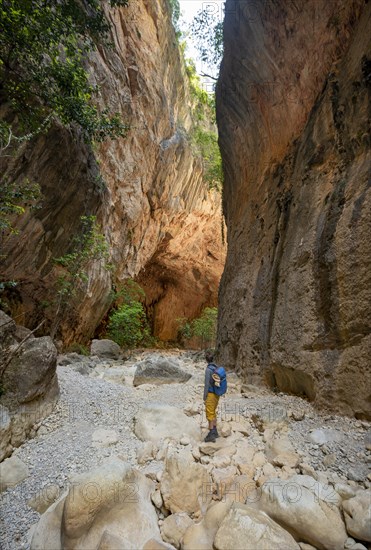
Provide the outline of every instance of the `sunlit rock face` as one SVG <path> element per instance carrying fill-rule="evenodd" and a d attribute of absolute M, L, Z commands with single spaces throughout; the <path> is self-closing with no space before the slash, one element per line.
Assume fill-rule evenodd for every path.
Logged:
<path fill-rule="evenodd" d="M 370 138 L 368 126 L 370 83 L 370 4 L 361 0 L 328 2 L 322 0 L 249 2 L 226 0 L 225 54 L 217 91 L 217 115 L 225 173 L 224 208 L 228 230 L 228 254 L 220 292 L 220 321 L 218 343 L 221 360 L 253 383 L 264 381 L 280 390 L 306 395 L 318 405 L 361 417 L 370 417 L 371 285 L 371 231 Z"/>
<path fill-rule="evenodd" d="M 43 196 L 41 207 L 28 213 L 19 223 L 20 234 L 11 236 L 3 243 L 6 256 L 2 271 L 7 279 L 19 281 L 11 296 L 12 313 L 20 316 L 18 320 L 31 326 L 46 316 L 52 322 L 55 311 L 51 305 L 55 299 L 55 282 L 58 275 L 52 260 L 66 254 L 72 237 L 79 232 L 81 215 L 96 215 L 109 244 L 110 260 L 114 267 L 113 273 L 105 270 L 99 261 L 90 265 L 88 286 L 83 296 L 79 296 L 63 319 L 61 327 L 64 343 L 89 338 L 108 309 L 112 282 L 118 288 L 124 279 L 139 275 L 149 294 L 147 303 L 154 317 L 156 335 L 172 340 L 176 335 L 175 318 L 199 314 L 204 306 L 216 304 L 219 281 L 225 259 L 225 247 L 222 243 L 220 193 L 210 192 L 202 177 L 201 162 L 192 151 L 187 134 L 192 124 L 187 78 L 180 57 L 166 0 L 140 0 L 129 3 L 129 7 L 107 11 L 112 27 L 113 48 L 102 48 L 89 58 L 87 66 L 94 84 L 100 85 L 100 103 L 120 113 L 130 127 L 127 138 L 106 142 L 93 151 L 84 144 L 77 132 L 68 131 L 56 125 L 45 135 L 26 145 L 16 159 L 1 159 L 1 168 L 18 180 L 28 178 L 41 184 Z"/>

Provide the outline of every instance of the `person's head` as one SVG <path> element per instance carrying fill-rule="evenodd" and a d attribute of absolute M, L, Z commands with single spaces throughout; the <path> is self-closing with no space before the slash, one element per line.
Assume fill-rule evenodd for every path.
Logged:
<path fill-rule="evenodd" d="M 213 362 L 214 358 L 213 354 L 209 352 L 206 352 L 205 355 L 205 359 L 207 362 L 209 364 Z"/>

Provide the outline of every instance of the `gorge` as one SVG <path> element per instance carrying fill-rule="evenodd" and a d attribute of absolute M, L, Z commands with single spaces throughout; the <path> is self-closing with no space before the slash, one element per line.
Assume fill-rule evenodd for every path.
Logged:
<path fill-rule="evenodd" d="M 194 63 L 186 59 L 176 22 L 178 0 L 32 0 L 6 0 L 0 10 L 0 547 L 9 550 L 371 550 L 371 173 L 370 169 L 371 3 L 367 0 L 226 0 L 224 7 L 224 52 L 214 98 L 200 88 Z M 18 139 L 22 117 L 6 94 L 5 81 L 14 44 L 10 35 L 8 56 L 4 56 L 4 27 L 24 10 L 41 19 L 62 7 L 90 14 L 101 8 L 108 35 L 84 51 L 81 35 L 68 44 L 84 52 L 82 69 L 88 72 L 100 113 L 117 113 L 125 126 L 124 135 L 86 140 L 83 123 L 67 122 L 51 109 L 45 127 Z M 139 339 L 122 345 L 120 338 L 131 320 L 123 315 L 114 337 L 108 330 L 110 320 L 123 304 L 137 309 Z M 214 377 L 204 378 L 212 341 L 217 365 L 225 365 L 228 391 L 219 397 Z M 213 337 L 192 341 L 189 332 L 205 310 L 214 314 L 205 324 Z M 16 202 L 24 183 L 38 183 L 41 195 Z M 64 81 L 71 66 L 67 49 L 58 78 Z M 218 134 L 218 168 L 207 174 Z M 213 417 L 205 399 L 211 392 L 217 410 Z M 41 70 L 52 61 L 52 53 L 42 52 Z M 202 9 L 213 11 L 221 2 L 200 2 Z M 25 24 L 25 49 L 31 49 L 29 29 Z M 223 184 L 213 179 L 222 162 Z"/>

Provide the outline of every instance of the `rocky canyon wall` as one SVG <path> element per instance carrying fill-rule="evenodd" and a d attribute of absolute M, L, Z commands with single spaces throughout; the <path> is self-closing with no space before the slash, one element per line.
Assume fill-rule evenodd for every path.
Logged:
<path fill-rule="evenodd" d="M 172 340 L 176 335 L 176 317 L 197 315 L 205 305 L 215 305 L 225 254 L 221 236 L 221 201 L 219 193 L 211 192 L 203 180 L 201 160 L 193 152 L 186 133 L 193 127 L 186 73 L 181 59 L 166 0 L 141 0 L 129 3 L 129 7 L 106 11 L 111 25 L 113 47 L 101 48 L 89 58 L 87 66 L 94 84 L 100 86 L 100 104 L 121 115 L 130 128 L 126 138 L 106 142 L 93 150 L 86 146 L 77 132 L 56 125 L 45 135 L 24 145 L 17 158 L 0 158 L 2 173 L 18 182 L 27 178 L 40 184 L 43 196 L 40 208 L 30 211 L 17 222 L 19 234 L 10 236 L 3 244 L 5 258 L 1 271 L 4 280 L 14 280 L 19 283 L 9 296 L 12 315 L 18 315 L 17 322 L 33 328 L 43 317 L 52 320 L 55 310 L 51 305 L 55 299 L 55 283 L 58 273 L 52 261 L 70 251 L 71 238 L 79 232 L 81 215 L 96 215 L 109 245 L 110 262 L 115 266 L 112 273 L 105 270 L 100 262 L 93 262 L 89 269 L 87 289 L 61 324 L 64 343 L 89 339 L 108 308 L 112 284 L 118 288 L 125 279 L 139 275 L 148 293 L 147 305 L 153 313 L 156 336 Z"/>
<path fill-rule="evenodd" d="M 225 53 L 217 89 L 217 115 L 225 173 L 224 206 L 228 230 L 228 255 L 221 285 L 218 348 L 221 359 L 227 367 L 234 368 L 252 383 L 264 382 L 281 390 L 305 395 L 319 405 L 362 418 L 371 416 L 370 354 L 371 350 L 371 208 L 369 115 L 370 111 L 370 41 L 371 5 L 361 0 L 327 2 L 323 0 L 275 1 L 252 2 L 227 0 L 224 31 Z"/>

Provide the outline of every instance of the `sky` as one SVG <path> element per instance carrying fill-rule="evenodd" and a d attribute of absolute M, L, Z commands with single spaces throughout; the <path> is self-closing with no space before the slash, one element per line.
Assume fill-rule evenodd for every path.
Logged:
<path fill-rule="evenodd" d="M 219 21 L 223 16 L 223 11 L 222 7 L 225 1 L 225 0 L 206 1 L 204 0 L 179 0 L 180 7 L 181 11 L 180 26 L 183 31 L 186 31 L 188 26 L 190 25 L 195 15 L 201 10 L 205 9 L 211 11 Z M 187 46 L 186 56 L 193 58 L 196 63 L 196 67 L 199 74 L 203 72 L 217 76 L 215 67 L 214 69 L 206 66 L 199 58 L 197 50 L 192 41 L 192 37 L 188 35 L 187 40 Z M 209 79 L 201 79 L 205 83 L 205 88 L 208 88 Z"/>

